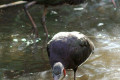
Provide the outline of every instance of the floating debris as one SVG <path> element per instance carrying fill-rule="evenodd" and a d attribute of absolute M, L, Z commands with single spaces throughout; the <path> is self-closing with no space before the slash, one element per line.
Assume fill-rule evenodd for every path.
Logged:
<path fill-rule="evenodd" d="M 38 42 L 42 39 L 40 38 L 39 38 L 35 41 Z"/>
<path fill-rule="evenodd" d="M 20 40 L 24 42 L 28 41 L 24 38 L 22 39 Z"/>
<path fill-rule="evenodd" d="M 103 26 L 104 24 L 105 23 L 100 23 L 96 26 Z"/>
<path fill-rule="evenodd" d="M 18 34 L 15 34 L 11 35 L 11 37 L 15 37 L 20 35 Z"/>
<path fill-rule="evenodd" d="M 59 14 L 55 11 L 51 11 L 51 14 Z"/>
<path fill-rule="evenodd" d="M 29 41 L 27 41 L 26 44 L 28 46 L 32 43 Z"/>
<path fill-rule="evenodd" d="M 18 42 L 18 39 L 13 39 L 14 42 Z"/>
<path fill-rule="evenodd" d="M 25 27 L 23 24 L 21 27 Z"/>
<path fill-rule="evenodd" d="M 13 46 L 10 46 L 11 49 Z"/>
<path fill-rule="evenodd" d="M 74 8 L 74 10 L 83 10 L 85 8 Z"/>

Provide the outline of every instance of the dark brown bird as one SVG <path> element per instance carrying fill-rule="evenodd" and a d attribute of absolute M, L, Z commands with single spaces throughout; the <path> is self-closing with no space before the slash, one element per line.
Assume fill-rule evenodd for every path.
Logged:
<path fill-rule="evenodd" d="M 28 8 L 31 6 L 35 4 L 39 4 L 44 6 L 44 10 L 42 18 L 42 24 L 46 33 L 46 37 L 48 37 L 48 31 L 46 27 L 45 21 L 45 17 L 47 13 L 47 7 L 50 6 L 55 6 L 65 4 L 76 5 L 84 2 L 85 1 L 87 0 L 24 0 L 22 1 L 27 1 L 29 2 L 25 5 L 24 9 L 31 22 L 33 26 L 33 33 L 37 34 L 35 35 L 38 36 L 38 32 L 37 27 L 33 19 L 32 18 L 32 17 L 28 11 Z"/>
<path fill-rule="evenodd" d="M 78 32 L 60 32 L 56 34 L 48 43 L 47 50 L 50 62 L 50 64 L 52 68 L 54 80 L 60 80 L 64 78 L 66 74 L 66 69 L 73 69 L 74 73 L 74 80 L 75 80 L 76 75 L 76 71 L 79 65 L 80 65 L 87 60 L 89 56 L 90 56 L 94 49 L 94 45 L 92 41 L 85 36 L 85 35 Z"/>

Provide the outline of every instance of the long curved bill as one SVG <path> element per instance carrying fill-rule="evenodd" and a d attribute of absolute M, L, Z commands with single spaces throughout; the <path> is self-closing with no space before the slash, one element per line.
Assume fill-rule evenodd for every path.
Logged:
<path fill-rule="evenodd" d="M 59 80 L 57 76 L 56 77 L 55 75 L 54 80 Z"/>

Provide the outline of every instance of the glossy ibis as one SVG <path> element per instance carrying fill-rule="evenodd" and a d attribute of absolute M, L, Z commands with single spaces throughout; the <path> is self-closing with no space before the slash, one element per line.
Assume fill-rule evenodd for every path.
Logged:
<path fill-rule="evenodd" d="M 27 1 L 29 2 L 25 5 L 24 9 L 31 22 L 33 26 L 34 34 L 35 32 L 36 36 L 38 36 L 38 32 L 37 27 L 29 12 L 28 11 L 28 7 L 33 6 L 31 5 L 37 4 L 44 5 L 44 11 L 42 17 L 42 24 L 46 33 L 47 38 L 48 36 L 48 31 L 46 27 L 45 20 L 45 16 L 47 12 L 47 8 L 48 6 L 52 6 L 61 5 L 67 3 L 65 4 L 76 5 L 82 3 L 87 0 L 25 0 L 23 1 Z"/>
<path fill-rule="evenodd" d="M 87 60 L 89 56 L 90 56 L 94 49 L 94 45 L 92 41 L 85 36 L 85 35 L 78 32 L 60 32 L 56 34 L 48 43 L 47 50 L 50 62 L 50 64 L 52 68 L 54 80 L 60 80 L 65 77 L 66 73 L 66 69 L 73 69 L 74 73 L 74 80 L 75 80 L 76 75 L 76 71 L 79 65 L 80 65 Z"/>

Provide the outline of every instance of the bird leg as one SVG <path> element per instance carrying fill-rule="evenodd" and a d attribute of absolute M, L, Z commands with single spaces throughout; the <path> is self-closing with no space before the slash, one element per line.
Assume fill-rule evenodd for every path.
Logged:
<path fill-rule="evenodd" d="M 74 70 L 73 68 L 74 72 L 74 80 L 76 80 L 76 76 L 77 66 Z"/>
<path fill-rule="evenodd" d="M 48 31 L 46 26 L 46 22 L 45 17 L 47 13 L 47 6 L 45 6 L 44 9 L 42 17 L 42 24 L 44 28 L 46 34 L 46 38 L 48 38 Z"/>
<path fill-rule="evenodd" d="M 29 9 L 27 8 L 37 3 L 36 1 L 32 1 L 32 2 L 27 3 L 24 7 L 25 12 L 27 15 L 33 26 L 32 28 L 33 30 L 33 35 L 35 32 L 35 38 L 39 37 L 38 36 L 38 30 L 36 25 L 32 17 L 28 11 L 27 9 Z"/>
<path fill-rule="evenodd" d="M 118 8 L 120 6 L 118 0 L 114 1 L 116 0 L 112 0 L 112 2 L 115 8 Z"/>
<path fill-rule="evenodd" d="M 112 2 L 116 9 L 116 7 L 117 7 L 115 2 L 116 1 L 112 0 Z"/>

